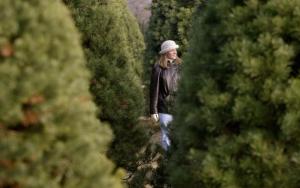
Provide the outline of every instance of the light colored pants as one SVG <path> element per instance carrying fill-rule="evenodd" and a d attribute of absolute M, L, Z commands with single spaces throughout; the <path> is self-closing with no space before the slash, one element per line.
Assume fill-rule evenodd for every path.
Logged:
<path fill-rule="evenodd" d="M 161 131 L 162 137 L 161 135 L 161 140 L 162 146 L 165 151 L 167 151 L 171 144 L 171 142 L 169 136 L 169 130 L 168 125 L 172 122 L 173 118 L 174 117 L 170 114 L 163 113 L 159 113 L 159 119 Z"/>

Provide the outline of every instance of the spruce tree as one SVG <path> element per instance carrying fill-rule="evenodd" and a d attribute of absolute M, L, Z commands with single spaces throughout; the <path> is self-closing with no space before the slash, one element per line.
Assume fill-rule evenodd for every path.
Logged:
<path fill-rule="evenodd" d="M 0 187 L 37 187 L 52 188 L 65 187 L 69 188 L 90 187 L 122 187 L 120 180 L 122 174 L 113 175 L 115 166 L 104 155 L 112 135 L 110 129 L 96 118 L 96 108 L 91 99 L 89 91 L 89 73 L 86 68 L 83 52 L 80 46 L 79 36 L 69 13 L 63 4 L 57 0 L 17 0 L 13 1 L 7 0 L 0 0 L 0 7 L 0 97 L 0 148 L 1 152 L 0 159 Z"/>
<path fill-rule="evenodd" d="M 100 107 L 99 117 L 102 121 L 106 121 L 111 124 L 115 137 L 108 154 L 118 165 L 130 170 L 134 170 L 138 159 L 136 155 L 147 140 L 145 132 L 138 124 L 138 117 L 144 114 L 144 101 L 141 81 L 142 71 L 142 60 L 144 48 L 144 41 L 136 20 L 130 13 L 124 0 L 65 0 L 65 2 L 71 9 L 77 26 L 82 34 L 82 41 L 88 62 L 88 66 L 93 74 L 91 81 L 91 90 L 94 96 L 96 104 Z"/>
<path fill-rule="evenodd" d="M 189 53 L 184 59 L 183 77 L 181 82 L 175 130 L 175 138 L 177 145 L 174 149 L 170 170 L 172 187 L 298 187 L 300 170 L 299 165 L 300 158 L 299 151 L 300 142 L 299 137 L 300 129 L 299 125 L 300 113 L 299 95 L 300 91 L 299 66 L 300 48 L 300 1 L 296 0 L 287 1 L 275 0 L 249 0 L 239 1 L 233 0 L 225 1 L 211 0 L 198 15 L 193 30 Z"/>

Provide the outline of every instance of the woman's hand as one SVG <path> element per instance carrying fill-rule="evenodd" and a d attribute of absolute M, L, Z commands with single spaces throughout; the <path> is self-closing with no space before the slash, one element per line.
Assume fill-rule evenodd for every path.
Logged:
<path fill-rule="evenodd" d="M 156 123 L 159 119 L 159 115 L 157 114 L 151 114 L 151 119 L 155 121 Z"/>

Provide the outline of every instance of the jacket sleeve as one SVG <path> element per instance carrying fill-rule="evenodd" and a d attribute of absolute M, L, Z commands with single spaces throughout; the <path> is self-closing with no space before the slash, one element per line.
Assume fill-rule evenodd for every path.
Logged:
<path fill-rule="evenodd" d="M 157 108 L 158 101 L 159 89 L 159 83 L 160 69 L 159 65 L 155 64 L 152 68 L 152 71 L 150 83 L 150 114 L 154 114 L 158 113 Z"/>

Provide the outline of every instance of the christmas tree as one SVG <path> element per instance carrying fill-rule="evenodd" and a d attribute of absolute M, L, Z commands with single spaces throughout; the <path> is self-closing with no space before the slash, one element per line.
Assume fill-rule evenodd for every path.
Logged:
<path fill-rule="evenodd" d="M 289 1 L 273 0 L 259 1 L 261 0 L 227 1 L 210 0 L 198 15 L 193 30 L 189 53 L 184 59 L 184 67 L 178 106 L 178 110 L 175 128 L 175 140 L 177 145 L 174 149 L 170 170 L 173 187 L 299 187 L 300 159 L 299 150 L 299 132 L 300 106 L 299 102 L 300 84 L 299 74 L 300 30 L 299 24 L 300 18 L 300 1 L 294 0 Z"/>
<path fill-rule="evenodd" d="M 0 86 L 1 90 L 0 95 L 0 148 L 1 152 L 0 159 L 0 187 L 42 187 L 49 188 L 66 187 L 70 188 L 87 187 L 122 187 L 120 180 L 122 173 L 116 171 L 114 165 L 106 158 L 105 153 L 112 134 L 108 126 L 100 122 L 96 117 L 96 108 L 89 93 L 89 73 L 86 67 L 83 52 L 80 46 L 79 35 L 70 16 L 70 14 L 62 3 L 57 0 L 25 0 L 18 0 L 14 1 L 2 0 L 0 4 Z"/>
<path fill-rule="evenodd" d="M 88 66 L 93 74 L 90 87 L 96 103 L 99 108 L 99 117 L 102 121 L 106 121 L 111 124 L 115 138 L 108 153 L 111 158 L 119 165 L 127 169 L 132 170 L 136 168 L 136 163 L 138 159 L 136 154 L 141 148 L 147 140 L 145 132 L 138 124 L 138 117 L 144 114 L 144 104 L 143 91 L 141 82 L 142 70 L 142 62 L 144 47 L 143 37 L 139 29 L 136 19 L 130 13 L 124 0 L 114 0 L 110 1 L 104 0 L 65 0 L 65 3 L 70 7 L 77 26 L 82 34 L 82 42 L 87 60 Z"/>

